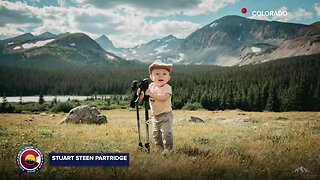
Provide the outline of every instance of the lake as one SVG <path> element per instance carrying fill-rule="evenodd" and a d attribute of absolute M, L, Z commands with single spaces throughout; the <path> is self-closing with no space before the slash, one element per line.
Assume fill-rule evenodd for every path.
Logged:
<path fill-rule="evenodd" d="M 80 100 L 87 100 L 85 99 L 93 97 L 91 96 L 75 96 L 69 95 L 71 96 L 66 95 L 64 96 L 44 96 L 44 100 L 47 101 L 51 101 L 55 98 L 57 98 L 57 101 L 59 101 L 63 102 L 68 100 L 69 97 L 70 99 L 71 100 L 75 99 Z M 39 100 L 39 96 L 22 96 L 22 102 L 38 102 Z M 12 97 L 6 97 L 8 103 L 9 102 L 19 102 L 20 100 L 20 96 L 14 96 Z M 97 98 L 101 98 L 101 96 L 97 96 Z M 108 95 L 107 98 L 110 98 Z M 2 102 L 2 99 L 1 100 Z"/>

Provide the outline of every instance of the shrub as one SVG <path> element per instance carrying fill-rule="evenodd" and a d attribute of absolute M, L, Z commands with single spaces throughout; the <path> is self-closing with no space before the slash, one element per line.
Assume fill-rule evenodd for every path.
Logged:
<path fill-rule="evenodd" d="M 63 112 L 67 113 L 68 112 L 73 108 L 74 108 L 73 104 L 69 102 L 58 102 L 55 106 L 53 111 L 56 112 Z"/>
<path fill-rule="evenodd" d="M 15 108 L 15 106 L 14 108 L 11 104 L 7 105 L 2 105 L 1 103 L 0 109 L 0 113 L 13 113 Z"/>
<path fill-rule="evenodd" d="M 210 140 L 209 138 L 203 137 L 195 137 L 191 140 L 193 140 L 193 142 L 198 143 L 202 145 L 208 144 Z"/>
<path fill-rule="evenodd" d="M 107 106 L 104 106 L 99 109 L 101 110 L 109 110 L 111 109 Z"/>
<path fill-rule="evenodd" d="M 202 109 L 202 105 L 200 103 L 196 102 L 194 103 L 187 103 L 181 108 L 184 110 L 195 110 Z"/>
<path fill-rule="evenodd" d="M 44 104 L 40 105 L 40 104 L 33 102 L 28 102 L 26 103 L 21 103 L 23 104 L 17 103 L 13 103 L 12 107 L 13 106 L 14 107 L 13 112 L 17 113 L 30 112 L 41 112 L 49 110 L 49 106 L 48 104 Z"/>
<path fill-rule="evenodd" d="M 210 153 L 210 151 L 206 150 L 202 150 L 196 147 L 184 146 L 183 147 L 179 147 L 177 150 L 177 153 L 186 154 L 184 155 L 191 156 L 201 156 L 205 157 L 209 155 Z"/>

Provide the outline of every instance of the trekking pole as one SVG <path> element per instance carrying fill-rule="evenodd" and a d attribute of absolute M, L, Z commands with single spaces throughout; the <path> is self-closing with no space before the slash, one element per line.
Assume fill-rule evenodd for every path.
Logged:
<path fill-rule="evenodd" d="M 149 116 L 148 112 L 149 106 L 148 107 L 149 101 L 148 103 L 149 96 L 146 96 L 144 99 L 145 103 L 144 101 L 145 105 L 145 112 L 146 128 L 146 141 L 145 146 L 147 153 L 150 153 L 150 147 L 149 132 Z"/>
<path fill-rule="evenodd" d="M 139 99 L 141 92 L 141 90 L 139 96 L 137 95 L 138 83 L 140 83 L 136 80 L 135 79 L 132 83 L 132 90 L 134 94 L 133 95 L 133 99 L 130 104 L 130 105 L 133 109 L 135 106 L 136 110 L 137 121 L 138 133 L 138 142 L 139 140 L 138 145 L 139 149 L 142 149 L 143 147 L 141 140 L 141 134 L 140 125 L 139 108 Z"/>
<path fill-rule="evenodd" d="M 148 115 L 149 107 L 149 96 L 147 95 L 145 95 L 143 100 L 144 100 L 145 111 L 145 115 L 146 131 L 146 141 L 145 146 L 147 154 L 148 153 L 150 153 L 150 148 L 149 131 L 149 113 Z M 146 78 L 142 81 L 141 85 L 142 83 L 142 88 L 144 91 L 144 95 L 145 93 L 148 88 L 149 84 L 149 80 L 150 79 Z"/>
<path fill-rule="evenodd" d="M 139 149 L 142 149 L 143 146 L 141 140 L 141 135 L 140 124 L 139 109 L 138 105 L 139 97 L 135 103 L 136 108 L 137 120 L 138 133 L 138 137 L 139 143 L 138 142 Z"/>
<path fill-rule="evenodd" d="M 139 99 L 142 92 L 143 91 L 144 92 L 144 96 L 143 100 L 145 105 L 145 110 L 146 128 L 146 141 L 145 146 L 147 154 L 148 153 L 150 153 L 150 149 L 149 130 L 149 116 L 148 112 L 149 106 L 149 96 L 145 95 L 147 88 L 148 90 L 149 84 L 149 80 L 150 79 L 146 78 L 141 82 L 139 84 L 139 81 L 135 80 L 132 83 L 132 91 L 134 92 L 133 97 L 133 98 L 130 103 L 130 105 L 133 109 L 135 106 L 136 110 L 137 120 L 138 131 L 139 145 L 138 143 L 139 149 L 142 149 L 143 147 L 141 140 L 140 120 L 139 111 Z M 137 95 L 137 92 L 139 88 L 140 90 L 139 95 Z"/>

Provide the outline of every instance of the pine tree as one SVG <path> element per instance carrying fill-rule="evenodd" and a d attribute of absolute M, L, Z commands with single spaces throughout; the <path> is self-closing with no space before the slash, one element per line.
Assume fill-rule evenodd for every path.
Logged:
<path fill-rule="evenodd" d="M 267 101 L 267 102 L 265 110 L 270 111 L 279 111 L 279 103 L 275 88 L 274 86 L 271 86 L 269 91 L 269 95 Z"/>
<path fill-rule="evenodd" d="M 1 107 L 5 108 L 7 104 L 7 101 L 5 93 L 2 98 L 2 100 Z"/>
<path fill-rule="evenodd" d="M 255 110 L 255 101 L 254 92 L 255 94 L 253 87 L 251 86 L 248 91 L 247 100 L 249 108 L 250 111 Z"/>
<path fill-rule="evenodd" d="M 20 104 L 22 104 L 22 96 L 20 94 L 19 103 Z"/>
<path fill-rule="evenodd" d="M 39 98 L 38 104 L 39 103 L 41 105 L 45 102 L 44 97 L 42 93 L 40 93 Z"/>
<path fill-rule="evenodd" d="M 53 104 L 57 104 L 57 96 L 55 96 L 52 101 Z"/>

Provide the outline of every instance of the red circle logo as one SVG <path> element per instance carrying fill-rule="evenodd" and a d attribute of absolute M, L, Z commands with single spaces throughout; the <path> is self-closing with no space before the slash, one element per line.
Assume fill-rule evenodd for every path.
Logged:
<path fill-rule="evenodd" d="M 22 171 L 29 173 L 34 173 L 38 171 L 42 167 L 43 163 L 43 156 L 39 149 L 38 149 L 34 147 L 26 147 L 23 149 L 18 153 L 17 160 L 16 160 L 19 167 Z"/>

